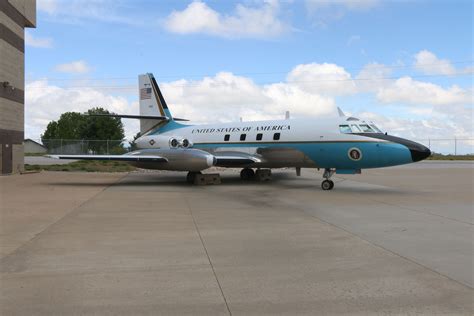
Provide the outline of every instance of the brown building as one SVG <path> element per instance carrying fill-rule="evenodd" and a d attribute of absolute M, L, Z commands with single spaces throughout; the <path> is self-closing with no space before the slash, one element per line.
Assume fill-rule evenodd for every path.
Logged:
<path fill-rule="evenodd" d="M 25 72 L 24 68 L 25 52 L 25 40 L 24 31 L 25 27 L 35 27 L 36 23 L 36 0 L 0 0 L 0 174 L 9 174 L 18 172 L 23 170 L 24 160 L 23 154 L 24 124 L 24 102 Z"/>

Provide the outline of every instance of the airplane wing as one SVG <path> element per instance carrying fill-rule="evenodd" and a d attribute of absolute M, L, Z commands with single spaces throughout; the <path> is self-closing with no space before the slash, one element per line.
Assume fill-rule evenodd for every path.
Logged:
<path fill-rule="evenodd" d="M 148 119 L 160 121 L 163 120 L 169 120 L 169 117 L 165 116 L 144 115 L 135 115 L 115 114 L 87 114 L 88 116 L 101 117 L 114 117 L 132 119 Z M 178 121 L 189 121 L 189 120 L 181 118 L 173 118 L 173 120 Z"/>
<path fill-rule="evenodd" d="M 163 156 L 146 154 L 147 153 L 139 154 L 133 154 L 133 153 L 121 155 L 48 155 L 49 157 L 57 159 L 84 160 L 106 160 L 117 161 L 140 162 L 170 162 L 168 158 L 164 156 L 168 156 L 170 153 L 177 154 L 181 152 L 177 150 L 173 150 L 166 153 L 162 152 Z M 256 156 L 239 152 L 215 152 L 210 154 L 215 158 L 214 166 L 227 167 L 239 167 L 261 162 L 260 158 Z M 190 153 L 195 149 L 189 149 L 181 153 Z"/>
<path fill-rule="evenodd" d="M 168 162 L 168 159 L 160 156 L 152 155 L 49 155 L 49 157 L 56 159 L 65 159 L 88 160 L 102 160 L 121 161 L 125 161 L 148 162 Z"/>
<path fill-rule="evenodd" d="M 253 155 L 248 154 L 239 152 L 212 152 L 216 159 L 216 166 L 225 167 L 236 167 L 244 165 L 248 165 L 256 163 L 261 162 L 261 159 Z"/>

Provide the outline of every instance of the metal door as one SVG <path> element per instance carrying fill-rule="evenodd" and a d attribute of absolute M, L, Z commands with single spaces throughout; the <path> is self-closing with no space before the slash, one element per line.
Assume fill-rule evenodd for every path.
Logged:
<path fill-rule="evenodd" d="M 2 144 L 2 174 L 8 174 L 12 173 L 12 144 Z"/>

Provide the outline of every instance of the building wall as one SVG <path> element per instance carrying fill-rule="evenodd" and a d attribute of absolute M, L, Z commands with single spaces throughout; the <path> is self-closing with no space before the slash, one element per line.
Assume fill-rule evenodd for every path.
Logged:
<path fill-rule="evenodd" d="M 25 72 L 24 67 L 25 52 L 24 33 L 24 27 L 35 27 L 36 21 L 36 0 L 0 0 L 0 112 L 0 174 L 13 173 L 22 171 L 24 163 L 23 152 L 24 126 L 24 76 Z"/>
<path fill-rule="evenodd" d="M 24 152 L 27 153 L 34 154 L 47 153 L 47 149 L 44 147 L 30 140 L 25 140 L 24 145 Z"/>

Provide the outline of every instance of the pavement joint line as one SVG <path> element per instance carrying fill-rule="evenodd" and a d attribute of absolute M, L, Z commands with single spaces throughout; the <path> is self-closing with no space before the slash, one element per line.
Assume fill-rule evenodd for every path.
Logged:
<path fill-rule="evenodd" d="M 194 225 L 199 237 L 206 255 L 213 273 L 218 286 L 227 309 L 229 315 L 232 315 L 232 313 L 229 306 L 221 285 L 219 281 L 212 262 L 208 252 L 196 221 L 191 209 L 189 202 L 187 198 L 185 198 L 186 204 L 189 212 L 192 218 Z"/>
<path fill-rule="evenodd" d="M 398 207 L 407 210 L 417 213 L 428 214 L 430 215 L 439 217 L 456 222 L 463 224 L 468 224 L 466 225 L 474 226 L 474 224 L 472 223 L 462 221 L 445 216 L 427 211 L 418 210 L 413 208 L 411 208 L 404 206 L 398 205 L 375 199 L 369 197 L 368 199 L 373 201 L 376 202 L 390 206 Z"/>
<path fill-rule="evenodd" d="M 372 200 L 370 201 L 376 202 L 390 206 L 398 207 L 407 210 L 417 213 L 428 214 L 430 215 L 439 217 L 456 222 L 463 224 L 468 224 L 466 225 L 474 226 L 474 223 L 466 222 L 455 219 L 445 216 L 427 211 L 418 210 L 416 209 L 387 202 L 378 200 L 373 198 L 367 197 L 367 199 Z M 343 180 L 358 182 L 359 183 L 364 183 L 366 182 L 352 180 L 346 179 Z"/>
<path fill-rule="evenodd" d="M 57 220 L 44 228 L 44 229 L 37 233 L 30 239 L 25 242 L 19 247 L 12 252 L 1 258 L 0 259 L 0 266 L 4 264 L 2 263 L 12 256 L 16 254 L 28 246 L 33 242 L 41 237 L 45 233 L 53 227 L 64 220 L 64 219 L 69 217 L 73 214 L 83 206 L 97 197 L 111 186 L 116 183 L 120 181 L 128 175 L 128 173 L 123 176 L 117 180 L 107 185 L 98 192 L 91 197 L 72 209 Z"/>
<path fill-rule="evenodd" d="M 402 255 L 380 245 L 378 243 L 372 242 L 355 233 L 352 232 L 344 228 L 322 219 L 317 216 L 305 211 L 305 209 L 298 207 L 293 206 L 293 208 L 298 210 L 306 214 L 316 220 L 331 226 L 337 229 L 339 229 L 347 233 L 352 236 L 365 242 L 373 247 L 381 249 L 386 251 L 394 255 L 414 264 L 418 266 L 426 269 L 440 276 L 450 280 L 465 287 L 469 289 L 473 289 L 471 286 L 441 273 L 410 258 Z"/>

